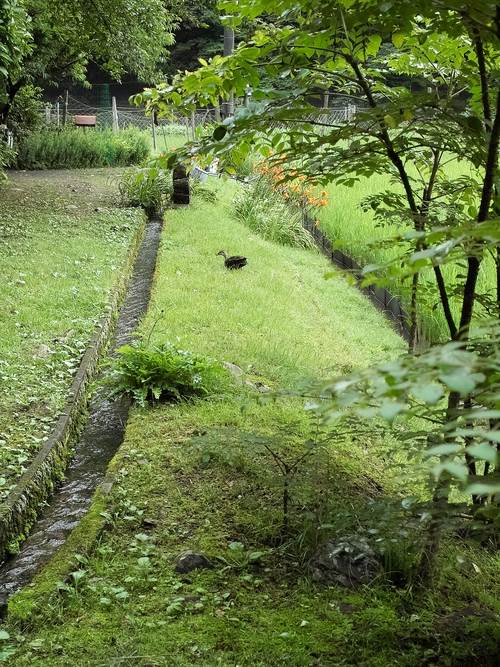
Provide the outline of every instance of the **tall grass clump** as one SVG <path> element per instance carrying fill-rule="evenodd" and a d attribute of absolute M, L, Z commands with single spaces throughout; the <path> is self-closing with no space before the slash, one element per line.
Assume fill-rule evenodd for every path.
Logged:
<path fill-rule="evenodd" d="M 20 169 L 34 170 L 39 169 L 57 169 L 88 168 L 112 166 L 116 167 L 137 164 L 144 160 L 149 154 L 149 142 L 144 133 L 136 128 L 129 128 L 114 134 L 110 129 L 101 131 L 93 129 L 86 131 L 75 128 L 62 129 L 64 130 L 45 129 L 26 136 L 19 144 L 15 166 Z"/>
<path fill-rule="evenodd" d="M 173 190 L 172 174 L 170 170 L 162 169 L 158 164 L 158 159 L 153 157 L 145 166 L 133 168 L 124 172 L 119 183 L 119 190 L 122 202 L 125 206 L 142 207 L 149 216 L 156 211 L 159 211 L 166 207 L 172 196 Z"/>
<path fill-rule="evenodd" d="M 295 170 L 286 174 L 279 163 L 270 168 L 264 161 L 258 168 L 259 176 L 242 190 L 234 200 L 235 211 L 238 218 L 264 239 L 286 246 L 292 246 L 306 249 L 315 247 L 314 239 L 304 226 L 304 217 L 314 215 L 314 210 L 327 205 L 327 192 L 323 189 L 318 196 L 315 184 Z"/>

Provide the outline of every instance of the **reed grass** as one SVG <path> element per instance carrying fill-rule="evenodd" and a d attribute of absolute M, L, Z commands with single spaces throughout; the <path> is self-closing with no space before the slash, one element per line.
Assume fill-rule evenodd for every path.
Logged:
<path fill-rule="evenodd" d="M 114 134 L 111 130 L 99 130 L 91 128 L 86 131 L 76 128 L 70 128 L 62 130 L 47 129 L 29 134 L 20 143 L 15 161 L 15 167 L 19 169 L 63 169 L 86 168 L 110 166 L 116 167 L 137 164 L 144 160 L 149 154 L 148 141 L 144 132 L 132 127 Z"/>

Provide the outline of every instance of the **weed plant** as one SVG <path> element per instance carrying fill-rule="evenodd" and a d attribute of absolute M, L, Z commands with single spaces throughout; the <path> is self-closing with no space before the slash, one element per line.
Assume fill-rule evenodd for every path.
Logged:
<path fill-rule="evenodd" d="M 17 150 L 15 165 L 17 169 L 68 169 L 112 166 L 117 167 L 140 163 L 146 158 L 149 152 L 149 143 L 143 132 L 135 128 L 131 128 L 114 133 L 110 130 L 102 130 L 90 129 L 86 131 L 74 128 L 61 130 L 47 129 L 24 136 Z"/>
<path fill-rule="evenodd" d="M 144 208 L 147 214 L 149 215 L 166 207 L 170 201 L 173 193 L 173 189 L 171 172 L 159 167 L 155 158 L 143 167 L 140 167 L 128 170 L 124 172 L 119 183 L 119 190 L 123 204 L 128 206 Z"/>
<path fill-rule="evenodd" d="M 182 350 L 170 342 L 164 342 L 158 345 L 153 345 L 142 341 L 120 348 L 116 351 L 120 355 L 114 366 L 109 381 L 113 388 L 109 396 L 131 395 L 142 408 L 148 400 L 182 399 L 199 396 L 204 396 L 215 391 L 220 383 L 220 377 L 225 374 L 225 369 L 214 360 Z"/>
<path fill-rule="evenodd" d="M 234 201 L 234 206 L 237 217 L 248 226 L 250 230 L 258 234 L 263 238 L 281 245 L 312 249 L 315 245 L 311 236 L 302 223 L 302 211 L 293 208 L 277 194 L 272 192 L 265 181 L 261 180 L 248 184 L 237 196 Z"/>

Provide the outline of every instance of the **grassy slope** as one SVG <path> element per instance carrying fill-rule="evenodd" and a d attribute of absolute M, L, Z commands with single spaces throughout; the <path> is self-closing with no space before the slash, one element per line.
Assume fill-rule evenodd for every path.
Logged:
<path fill-rule="evenodd" d="M 292 400 L 240 409 L 256 392 L 228 380 L 225 395 L 197 402 L 134 410 L 128 425 L 126 440 L 113 466 L 118 472 L 110 509 L 115 519 L 90 558 L 78 567 L 84 567 L 78 585 L 43 601 L 24 627 L 4 626 L 13 636 L 22 631 L 24 639 L 11 642 L 18 652 L 10 661 L 11 666 L 195 666 L 293 667 L 346 665 L 371 667 L 431 665 L 492 665 L 498 640 L 497 623 L 475 624 L 462 643 L 460 627 L 447 634 L 439 631 L 436 618 L 468 604 L 499 606 L 494 597 L 499 585 L 494 559 L 468 549 L 446 550 L 440 563 L 441 578 L 423 595 L 379 583 L 357 591 L 311 585 L 305 561 L 318 540 L 317 519 L 336 521 L 335 530 L 351 532 L 358 526 L 356 511 L 381 494 L 375 483 L 392 486 L 376 453 L 376 442 L 368 435 L 360 441 L 334 434 L 334 443 L 303 467 L 295 487 L 290 532 L 281 540 L 281 483 L 268 456 L 252 450 L 251 442 L 240 448 L 228 444 L 225 429 L 210 441 L 190 441 L 196 431 L 217 427 L 264 434 L 282 434 L 286 443 L 283 453 L 291 460 L 302 452 L 310 424 L 300 405 Z M 315 253 L 285 250 L 251 237 L 245 228 L 233 221 L 220 205 L 199 205 L 167 213 L 162 253 L 152 308 L 143 329 L 147 334 L 164 309 L 151 337 L 156 340 L 180 338 L 180 347 L 238 363 L 251 378 L 275 386 L 294 386 L 300 376 L 367 362 L 373 355 L 394 354 L 402 343 L 370 305 L 341 280 L 323 281 L 327 263 Z M 173 572 L 173 559 L 186 549 L 202 550 L 216 567 L 181 576 Z M 216 254 L 220 248 L 248 255 L 249 265 L 239 272 L 227 272 Z"/>
<path fill-rule="evenodd" d="M 24 469 L 58 416 L 80 358 L 108 299 L 109 292 L 115 280 L 141 216 L 139 211 L 119 209 L 116 194 L 117 171 L 111 170 L 77 170 L 70 172 L 50 172 L 46 174 L 14 173 L 7 184 L 0 187 L 3 206 L 0 230 L 0 264 L 2 268 L 0 323 L 0 479 L 0 496 Z M 53 354 L 45 353 L 40 346 L 47 346 Z"/>

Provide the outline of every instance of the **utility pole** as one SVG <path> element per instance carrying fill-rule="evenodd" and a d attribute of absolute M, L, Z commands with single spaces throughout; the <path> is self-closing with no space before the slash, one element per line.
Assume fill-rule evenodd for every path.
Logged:
<path fill-rule="evenodd" d="M 228 56 L 231 55 L 234 49 L 234 45 L 235 37 L 233 29 L 226 26 L 224 28 L 224 56 Z M 222 117 L 226 118 L 234 115 L 234 93 L 235 92 L 231 91 L 229 100 L 222 103 L 221 107 Z"/>
<path fill-rule="evenodd" d="M 63 111 L 62 122 L 63 127 L 65 127 L 67 122 L 68 106 L 69 91 L 66 89 L 64 97 Z"/>

